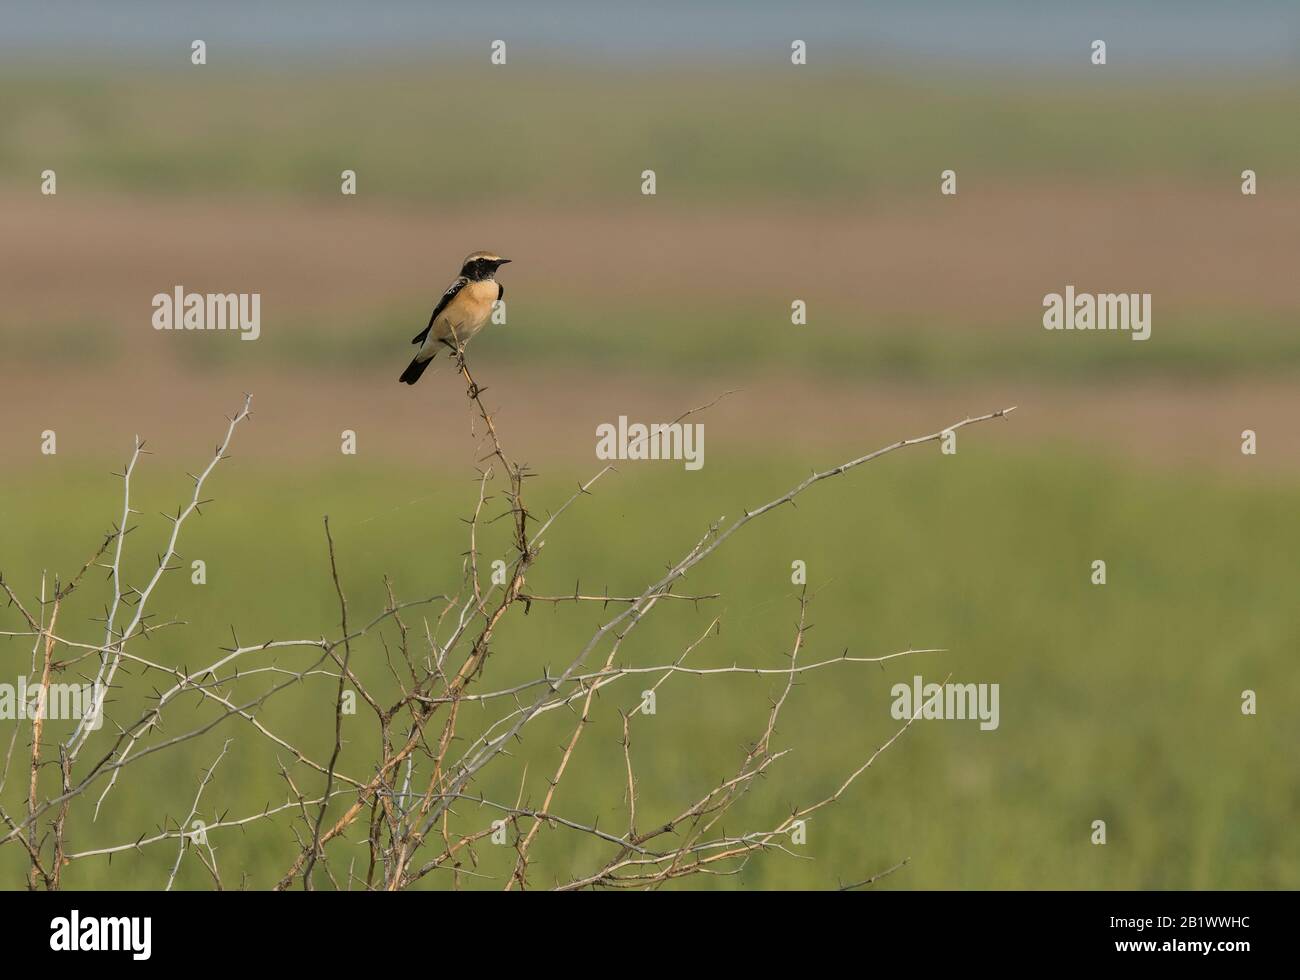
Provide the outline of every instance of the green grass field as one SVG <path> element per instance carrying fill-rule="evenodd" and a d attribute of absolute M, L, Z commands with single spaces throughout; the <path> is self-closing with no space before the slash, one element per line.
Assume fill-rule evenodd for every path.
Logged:
<path fill-rule="evenodd" d="M 512 310 L 520 325 L 484 333 L 475 350 L 496 362 L 538 368 L 579 365 L 594 371 L 615 371 L 629 363 L 652 375 L 669 374 L 677 378 L 707 377 L 722 362 L 734 371 L 791 374 L 818 379 L 958 382 L 994 379 L 1085 382 L 1143 379 L 1217 380 L 1244 377 L 1287 377 L 1300 370 L 1300 339 L 1289 316 L 1205 312 L 1161 317 L 1160 332 L 1144 343 L 1102 334 L 1062 339 L 1043 329 L 1033 307 L 1020 322 L 956 323 L 954 317 L 934 314 L 885 315 L 847 310 L 821 310 L 813 326 L 791 329 L 788 305 L 778 300 L 768 305 L 693 307 L 688 316 L 669 307 L 600 305 L 578 314 L 552 305 L 522 302 Z M 390 368 L 392 351 L 375 343 L 375 337 L 403 337 L 421 300 L 415 299 L 376 316 L 334 320 L 312 317 L 285 324 L 256 353 L 257 363 L 303 364 L 326 371 Z M 181 347 L 180 354 L 202 367 L 252 360 L 254 353 L 233 344 Z M 1240 344 L 1224 344 L 1228 334 L 1244 339 Z"/>
<path fill-rule="evenodd" d="M 64 66 L 57 72 L 19 60 L 0 73 L 0 177 L 31 180 L 56 152 L 64 168 L 97 186 L 156 193 L 246 190 L 328 196 L 338 193 L 337 173 L 347 166 L 365 175 L 366 193 L 404 199 L 567 202 L 620 196 L 645 166 L 657 166 L 673 195 L 700 202 L 761 199 L 842 200 L 934 188 L 935 160 L 957 156 L 965 179 L 1146 177 L 1168 180 L 1236 175 L 1242 159 L 1262 173 L 1295 173 L 1300 151 L 1284 123 L 1295 116 L 1297 92 L 1291 79 L 1140 82 L 1113 68 L 1106 74 L 1030 85 L 1011 79 L 865 74 L 826 62 L 786 73 L 682 63 L 667 71 L 602 70 L 596 75 L 551 62 L 519 62 L 503 72 L 483 63 L 406 63 L 350 69 L 338 64 L 281 71 L 245 64 L 137 68 L 130 75 L 92 65 Z M 477 112 L 457 111 L 471 86 Z M 445 120 L 457 119 L 452 145 Z"/>
<path fill-rule="evenodd" d="M 776 735 L 793 752 L 727 819 L 731 833 L 774 826 L 793 806 L 825 796 L 898 727 L 889 715 L 889 686 L 913 678 L 1001 684 L 1001 727 L 981 733 L 972 721 L 918 721 L 837 804 L 812 819 L 807 845 L 753 859 L 738 877 L 744 887 L 825 887 L 860 878 L 909 856 L 912 864 L 882 887 L 1297 887 L 1294 817 L 1300 782 L 1283 763 L 1294 740 L 1298 684 L 1287 658 L 1300 636 L 1286 598 L 1297 541 L 1293 486 L 1242 486 L 1191 473 L 1153 473 L 1067 456 L 988 454 L 973 430 L 954 459 L 930 447 L 887 458 L 812 490 L 800 508 L 784 508 L 751 527 L 689 580 L 689 589 L 723 598 L 657 609 L 624 648 L 624 663 L 668 663 L 719 614 L 722 628 L 690 658 L 697 665 L 781 665 L 798 614 L 789 563 L 806 560 L 813 599 L 807 660 L 936 645 L 950 650 L 878 667 L 840 663 L 804 678 Z M 194 668 L 229 641 L 232 624 L 242 641 L 335 633 L 338 615 L 326 564 L 321 514 L 330 514 L 353 617 L 381 609 L 385 574 L 408 599 L 455 588 L 473 486 L 458 473 L 358 464 L 290 473 L 255 472 L 232 461 L 213 478 L 214 502 L 194 524 L 180 553 L 207 561 L 207 586 L 173 572 L 153 608 L 188 621 L 142 644 L 139 653 Z M 779 494 L 815 461 L 789 456 L 685 472 L 673 464 L 630 465 L 553 529 L 528 585 L 536 592 L 637 592 L 717 519 Z M 733 770 L 764 722 L 772 677 L 674 678 L 661 689 L 657 716 L 637 719 L 632 749 L 645 825 L 680 809 Z M 114 793 L 97 823 L 73 822 L 71 850 L 118 843 L 188 811 L 198 779 L 228 734 L 236 739 L 201 813 L 251 814 L 286 798 L 272 750 L 241 723 L 227 722 L 190 746 L 143 763 Z M 39 569 L 67 574 L 83 563 L 118 506 L 115 482 L 103 470 L 51 461 L 59 474 L 26 472 L 0 486 L 4 578 L 27 597 L 37 592 Z M 614 829 L 625 819 L 618 711 L 636 707 L 642 685 L 626 679 L 603 692 L 554 811 Z M 597 624 L 598 609 L 571 605 L 510 614 L 483 683 L 500 688 L 564 663 Z M 259 717 L 280 734 L 324 757 L 332 741 L 333 680 L 315 680 L 272 701 Z M 528 796 L 539 799 L 573 719 L 551 717 L 479 786 L 489 797 L 514 799 L 526 763 Z M 272 884 L 294 852 L 285 820 L 213 835 L 224 866 L 247 871 L 250 887 Z M 130 580 L 139 582 L 167 526 L 157 513 L 185 491 L 181 460 L 147 459 L 139 485 L 141 516 Z M 176 852 L 169 842 L 141 852 L 77 862 L 67 872 L 72 885 L 144 887 L 164 880 Z M 536 881 L 565 880 L 597 862 L 602 845 L 558 829 L 543 834 Z M 63 613 L 67 631 L 91 641 L 106 588 L 90 579 Z M 350 719 L 342 768 L 361 767 L 374 732 L 363 712 Z M 563 499 L 578 474 L 544 474 L 528 486 L 534 508 Z M 354 653 L 362 678 L 382 689 L 387 675 L 380 646 L 367 642 Z M 508 877 L 513 850 L 482 845 L 477 873 Z M 182 700 L 167 727 L 172 735 L 211 711 Z M 1259 716 L 1243 717 L 1238 704 L 1244 688 L 1261 691 Z M 204 888 L 210 879 L 190 861 L 178 881 Z M 459 821 L 472 829 L 492 816 L 466 804 Z M 1090 823 L 1107 820 L 1109 844 L 1089 845 Z M 1108 561 L 1108 585 L 1089 584 L 1090 562 Z M 27 643 L 7 640 L 6 660 L 26 661 Z M 8 849 L 5 868 L 16 885 L 23 855 Z M 13 813 L 22 799 L 12 776 L 4 804 Z M 305 792 L 321 779 L 295 768 Z M 694 885 L 735 886 L 736 880 L 708 878 Z"/>
<path fill-rule="evenodd" d="M 694 306 L 688 316 L 666 307 L 602 303 L 578 314 L 552 303 L 522 300 L 511 308 L 512 322 L 476 337 L 475 350 L 485 362 L 546 371 L 555 367 L 614 373 L 631 364 L 648 377 L 669 375 L 678 380 L 708 379 L 720 364 L 752 376 L 779 374 L 827 381 L 958 382 L 1011 380 L 1090 383 L 1155 379 L 1197 383 L 1247 378 L 1286 379 L 1300 370 L 1300 339 L 1288 315 L 1257 312 L 1190 312 L 1162 317 L 1150 340 L 1139 343 L 1106 334 L 1062 338 L 1043 329 L 1031 308 L 1021 322 L 1002 320 L 957 324 L 954 317 L 932 313 L 897 316 L 850 310 L 820 310 L 814 326 L 790 328 L 788 304 Z M 414 295 L 403 301 L 384 300 L 379 310 L 358 314 L 284 316 L 256 343 L 172 343 L 168 348 L 185 369 L 203 372 L 249 368 L 320 372 L 326 376 L 362 372 L 389 373 L 426 301 Z M 63 320 L 9 333 L 8 354 L 34 368 L 123 365 L 122 353 L 95 323 Z"/>

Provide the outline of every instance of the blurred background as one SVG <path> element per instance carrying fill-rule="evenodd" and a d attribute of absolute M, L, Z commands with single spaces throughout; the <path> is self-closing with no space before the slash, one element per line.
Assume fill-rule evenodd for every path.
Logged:
<path fill-rule="evenodd" d="M 1300 13 L 1292 3 L 889 3 L 489 4 L 4 3 L 0 29 L 0 573 L 25 598 L 81 566 L 121 511 L 119 471 L 137 434 L 147 440 L 128 581 L 142 583 L 199 468 L 248 391 L 255 411 L 208 487 L 215 502 L 186 531 L 180 555 L 207 562 L 207 585 L 169 575 L 154 608 L 189 623 L 150 640 L 151 658 L 192 667 L 215 658 L 234 625 L 242 641 L 337 631 L 321 518 L 329 513 L 352 611 L 379 612 L 387 574 L 402 598 L 456 588 L 481 451 L 463 385 L 442 361 L 413 389 L 396 383 L 435 300 L 473 248 L 505 254 L 508 319 L 475 339 L 470 360 L 509 451 L 537 471 L 526 492 L 540 514 L 596 471 L 595 426 L 606 421 L 664 421 L 736 387 L 705 415 L 705 468 L 632 462 L 558 524 L 528 582 L 532 591 L 638 593 L 718 519 L 778 496 L 810 471 L 1011 404 L 1012 420 L 962 432 L 956 457 L 929 447 L 859 468 L 747 529 L 688 583 L 721 599 L 658 609 L 623 650 L 626 663 L 669 663 L 719 614 L 723 624 L 692 661 L 781 666 L 798 614 L 790 562 L 805 560 L 813 599 L 807 659 L 935 646 L 948 653 L 813 673 L 794 691 L 776 742 L 795 751 L 733 811 L 728 832 L 764 829 L 831 791 L 895 730 L 888 688 L 913 678 L 1000 684 L 1001 726 L 919 721 L 833 806 L 810 822 L 806 846 L 753 859 L 735 877 L 690 879 L 688 888 L 835 887 L 911 858 L 879 888 L 1300 888 L 1296 557 L 1300 542 L 1300 341 L 1295 274 L 1300 247 Z M 668 818 L 736 770 L 781 685 L 769 676 L 671 680 L 633 746 L 644 820 Z M 120 844 L 184 816 L 224 737 L 236 736 L 203 805 L 238 817 L 286 798 L 271 745 L 229 722 L 197 741 L 139 764 L 92 822 L 71 825 L 72 850 Z M 555 812 L 619 826 L 624 810 L 620 712 L 637 706 L 641 685 L 630 680 L 603 693 Z M 599 609 L 568 605 L 510 619 L 487 671 L 494 689 L 568 661 L 600 620 Z M 1044 331 L 1041 299 L 1065 289 L 1152 293 L 1152 339 Z M 193 292 L 260 292 L 262 338 L 153 330 L 151 297 L 180 285 Z M 217 853 L 233 884 L 272 885 L 296 853 L 286 820 L 220 833 Z M 573 719 L 557 717 L 480 787 L 490 796 L 541 798 Z M 322 680 L 267 707 L 278 733 L 323 757 L 332 745 L 334 681 Z M 68 886 L 158 887 L 176 856 L 172 844 L 69 867 Z M 590 838 L 548 831 L 537 849 L 536 884 L 569 880 L 608 854 Z M 77 639 L 97 643 L 110 587 L 94 577 L 60 615 Z M 343 769 L 367 776 L 374 724 L 356 716 Z M 500 886 L 515 853 L 485 845 L 471 887 Z M 19 813 L 26 795 L 24 729 L 0 804 Z M 157 681 L 135 675 L 108 715 L 125 721 Z M 9 684 L 30 665 L 30 640 L 0 639 Z M 22 887 L 26 855 L 0 850 L 4 885 Z M 189 861 L 177 883 L 210 888 L 208 873 Z M 1107 41 L 1107 66 L 1089 64 L 1092 40 Z M 790 64 L 791 40 L 807 41 L 808 64 Z M 1258 692 L 1259 715 L 1240 713 L 1244 689 Z M 1108 585 L 1090 584 L 1093 560 L 1108 562 Z M 1242 430 L 1258 432 L 1258 455 L 1241 454 Z M 945 169 L 957 172 L 958 195 L 939 195 Z M 1242 170 L 1258 173 L 1259 194 L 1241 194 Z M 657 171 L 657 195 L 641 195 L 642 170 Z M 357 172 L 357 195 L 340 194 L 341 171 Z M 1107 846 L 1089 844 L 1096 819 L 1108 822 Z M 790 325 L 793 300 L 807 302 L 807 325 Z M 507 42 L 507 65 L 489 63 L 493 40 Z M 357 432 L 358 454 L 340 453 L 342 430 Z M 207 43 L 207 65 L 190 64 L 192 40 Z M 57 456 L 40 453 L 42 431 L 57 432 Z M 57 195 L 39 193 L 44 170 L 57 172 Z M 388 677 L 376 644 L 369 677 Z M 494 815 L 465 807 L 468 829 Z"/>

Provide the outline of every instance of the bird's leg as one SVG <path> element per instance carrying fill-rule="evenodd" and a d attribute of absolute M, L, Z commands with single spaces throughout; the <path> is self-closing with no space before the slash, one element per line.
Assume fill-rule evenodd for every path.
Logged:
<path fill-rule="evenodd" d="M 471 399 L 477 399 L 482 389 L 477 385 L 469 371 L 464 356 L 464 349 L 463 346 L 458 349 L 456 356 L 457 367 L 467 383 L 467 396 Z"/>
<path fill-rule="evenodd" d="M 447 338 L 441 341 L 447 346 L 458 371 L 463 375 L 468 383 L 468 398 L 476 398 L 481 390 L 473 381 L 468 371 L 464 355 L 465 351 L 464 345 L 457 345 Z"/>
<path fill-rule="evenodd" d="M 476 399 L 480 393 L 480 389 L 474 381 L 468 370 L 464 355 L 465 351 L 465 343 L 460 341 L 453 326 L 451 329 L 452 339 L 443 338 L 443 341 L 449 348 L 458 370 L 464 377 L 468 385 L 467 394 L 469 398 Z"/>

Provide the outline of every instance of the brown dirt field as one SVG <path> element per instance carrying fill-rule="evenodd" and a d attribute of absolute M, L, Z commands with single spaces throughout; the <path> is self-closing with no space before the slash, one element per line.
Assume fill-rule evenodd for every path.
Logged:
<path fill-rule="evenodd" d="M 1012 452 L 1037 452 L 1047 443 L 1156 465 L 1206 468 L 1247 477 L 1300 468 L 1300 392 L 1291 384 L 1236 383 L 1188 388 L 1143 382 L 1102 388 L 984 384 L 938 388 L 829 386 L 778 377 L 672 383 L 634 375 L 595 378 L 577 374 L 542 376 L 478 365 L 477 371 L 510 453 L 538 468 L 595 465 L 595 426 L 624 414 L 634 421 L 667 421 L 741 383 L 745 386 L 698 417 L 706 423 L 706 461 L 724 460 L 733 454 L 805 455 L 809 466 L 825 466 L 906 436 L 924 435 L 967 416 L 1016 405 L 1019 411 L 1004 426 L 979 433 L 980 444 Z M 0 461 L 9 466 L 37 465 L 40 431 L 56 429 L 61 451 L 115 461 L 125 456 L 138 432 L 170 469 L 192 469 L 224 428 L 223 416 L 237 410 L 244 390 L 254 391 L 254 418 L 238 435 L 237 453 L 264 461 L 336 462 L 343 428 L 356 430 L 361 454 L 459 468 L 472 456 L 474 412 L 448 362 L 440 362 L 415 389 L 385 379 L 322 378 L 311 382 L 274 375 L 177 377 L 143 366 L 128 378 L 74 373 L 47 378 L 23 377 L 5 386 L 1 400 Z M 1247 427 L 1258 431 L 1259 456 L 1240 455 L 1240 432 Z"/>
<path fill-rule="evenodd" d="M 1300 186 L 1271 187 L 1259 198 L 1242 198 L 1232 178 L 1219 186 L 1113 185 L 963 187 L 958 198 L 903 198 L 845 211 L 775 205 L 761 211 L 685 210 L 664 196 L 617 209 L 444 211 L 371 205 L 363 198 L 314 201 L 79 195 L 69 180 L 56 198 L 0 189 L 5 225 L 0 241 L 0 325 L 99 317 L 146 337 L 150 296 L 179 283 L 198 291 L 261 291 L 264 310 L 331 311 L 369 309 L 422 290 L 435 297 L 470 248 L 492 247 L 516 259 L 509 280 L 516 293 L 663 298 L 796 295 L 830 306 L 861 304 L 882 312 L 940 312 L 982 317 L 1037 308 L 1046 289 L 1072 282 L 1082 289 L 1151 291 L 1162 310 L 1196 308 L 1295 311 L 1300 305 L 1293 283 L 1295 258 L 1300 252 Z"/>

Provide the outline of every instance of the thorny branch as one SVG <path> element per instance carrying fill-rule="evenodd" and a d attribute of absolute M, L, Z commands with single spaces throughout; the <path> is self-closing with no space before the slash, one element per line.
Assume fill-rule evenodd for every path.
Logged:
<path fill-rule="evenodd" d="M 842 654 L 799 661 L 808 641 L 810 595 L 798 595 L 799 615 L 785 665 L 696 666 L 685 662 L 718 629 L 718 617 L 668 663 L 638 664 L 624 660 L 629 635 L 668 599 L 695 608 L 720 596 L 674 592 L 678 583 L 741 529 L 826 480 L 893 452 L 941 439 L 949 431 L 1007 416 L 1011 408 L 963 420 L 929 435 L 902 440 L 805 478 L 790 490 L 732 520 L 713 523 L 687 552 L 639 593 L 529 591 L 525 584 L 557 522 L 614 467 L 606 465 L 543 519 L 534 521 L 523 500 L 523 483 L 532 473 L 505 452 L 494 417 L 460 350 L 454 354 L 486 446 L 456 590 L 400 602 L 386 578 L 387 604 L 360 627 L 352 627 L 333 535 L 325 518 L 329 573 L 340 611 L 335 636 L 225 646 L 215 660 L 193 671 L 135 651 L 141 641 L 177 620 L 151 623 L 150 600 L 174 561 L 186 521 L 203 510 L 205 485 L 252 409 L 247 395 L 185 503 L 172 515 L 170 535 L 143 589 L 131 588 L 124 578 L 125 539 L 134 529 L 133 477 L 146 451 L 138 437 L 122 474 L 122 513 L 93 556 L 65 586 L 56 577 L 49 597 L 44 574 L 35 606 L 0 574 L 0 590 L 22 623 L 0 637 L 32 640 L 30 673 L 43 692 L 87 659 L 94 665 L 93 704 L 47 755 L 47 713 L 38 709 L 28 721 L 31 740 L 25 799 L 18 815 L 0 808 L 0 843 L 22 848 L 29 888 L 59 889 L 65 867 L 91 858 L 130 854 L 170 840 L 179 846 L 164 887 L 176 884 L 187 852 L 196 856 L 216 888 L 223 887 L 211 836 L 265 821 L 282 825 L 297 852 L 274 887 L 313 889 L 318 868 L 335 888 L 403 889 L 443 870 L 454 888 L 478 873 L 477 845 L 513 833 L 514 867 L 502 887 L 530 888 L 534 850 L 545 831 L 581 834 L 609 851 L 598 866 L 555 887 L 652 887 L 695 874 L 735 874 L 759 851 L 792 851 L 791 828 L 836 801 L 913 722 L 915 714 L 822 799 L 796 808 L 776 826 L 736 835 L 721 830 L 723 819 L 790 750 L 773 746 L 780 717 L 799 679 L 840 665 L 885 663 L 896 658 L 943 652 L 931 647 L 871 656 Z M 699 679 L 746 675 L 784 679 L 762 726 L 732 774 L 665 822 L 640 830 L 634 732 L 641 707 L 618 710 L 622 771 L 612 783 L 626 806 L 626 829 L 616 833 L 562 811 L 584 806 L 564 780 L 578 765 L 601 691 L 627 677 L 647 677 L 652 694 L 674 678 Z M 66 830 L 93 786 L 104 785 L 87 817 L 96 818 L 121 774 L 162 753 L 241 723 L 278 757 L 287 797 L 245 817 L 199 820 L 203 799 L 233 741 L 229 734 L 199 781 L 185 819 L 129 841 L 69 849 Z M 534 603 L 598 611 L 608 616 L 561 669 L 479 690 L 500 626 L 518 607 L 526 615 Z M 527 765 L 514 804 L 493 800 L 473 788 L 489 765 L 513 758 L 508 748 L 525 741 L 532 724 L 556 711 L 568 711 L 574 721 L 537 805 L 527 803 Z M 331 750 L 319 762 L 265 721 L 266 708 L 280 692 L 330 682 Z M 91 566 L 106 569 L 111 591 L 104 609 L 102 642 L 75 639 L 67 628 L 69 598 Z M 511 545 L 488 582 L 482 578 L 485 530 L 497 517 L 509 517 Z M 137 718 L 111 718 L 118 702 L 107 697 L 122 678 L 141 683 L 149 705 Z M 374 714 L 375 738 L 348 735 L 344 703 L 349 694 Z M 346 857 L 346 882 L 337 879 L 328 862 L 335 843 L 365 846 L 366 861 Z M 506 509 L 494 516 L 492 485 L 503 477 Z M 0 801 L 14 754 L 16 731 L 0 768 Z M 841 890 L 864 887 L 904 867 L 904 861 Z M 150 674 L 170 679 L 163 691 L 146 686 Z M 676 423 L 711 406 L 712 402 L 679 415 Z M 467 727 L 464 709 L 476 709 Z"/>

